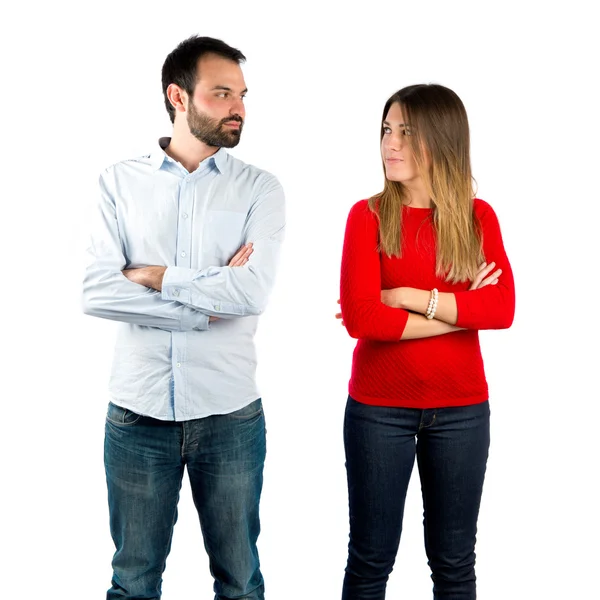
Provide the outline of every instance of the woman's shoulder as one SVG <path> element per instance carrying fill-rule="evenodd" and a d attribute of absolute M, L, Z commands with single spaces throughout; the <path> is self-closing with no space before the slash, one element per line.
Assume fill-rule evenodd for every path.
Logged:
<path fill-rule="evenodd" d="M 492 206 L 487 202 L 481 199 L 475 198 L 474 201 L 474 212 L 475 216 L 478 220 L 483 232 L 488 234 L 493 233 L 499 233 L 501 229 L 499 220 Z"/>
<path fill-rule="evenodd" d="M 363 213 L 363 214 L 370 211 L 369 206 L 369 200 L 367 199 L 363 199 L 354 203 L 350 210 L 350 212 L 357 213 Z"/>
<path fill-rule="evenodd" d="M 481 220 L 489 220 L 487 219 L 497 220 L 496 214 L 494 210 L 490 204 L 486 201 L 482 199 L 478 198 L 474 198 L 473 202 L 473 206 L 474 214 Z"/>
<path fill-rule="evenodd" d="M 375 218 L 376 220 L 376 215 L 371 208 L 369 199 L 360 200 L 353 205 L 350 210 L 350 217 L 357 218 Z"/>
<path fill-rule="evenodd" d="M 369 200 L 365 199 L 357 202 L 351 207 L 347 218 L 346 231 L 352 235 L 368 235 L 366 236 L 376 235 L 379 225 L 378 216 L 370 209 Z"/>
<path fill-rule="evenodd" d="M 355 221 L 359 221 L 368 222 L 373 221 L 377 222 L 377 217 L 375 213 L 371 210 L 370 203 L 369 199 L 364 199 L 353 204 L 349 211 L 348 220 Z"/>
<path fill-rule="evenodd" d="M 486 201 L 480 198 L 475 197 L 473 201 L 473 207 L 476 214 L 481 214 L 486 212 L 490 210 L 494 211 L 493 210 L 490 204 Z"/>

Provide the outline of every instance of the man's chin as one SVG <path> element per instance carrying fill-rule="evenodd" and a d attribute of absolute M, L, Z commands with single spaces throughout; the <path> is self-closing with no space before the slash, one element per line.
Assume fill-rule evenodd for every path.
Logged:
<path fill-rule="evenodd" d="M 235 135 L 233 132 L 227 136 L 227 141 L 223 145 L 223 147 L 228 148 L 232 148 L 238 145 L 240 141 L 241 135 L 240 137 L 240 132 L 235 132 Z"/>

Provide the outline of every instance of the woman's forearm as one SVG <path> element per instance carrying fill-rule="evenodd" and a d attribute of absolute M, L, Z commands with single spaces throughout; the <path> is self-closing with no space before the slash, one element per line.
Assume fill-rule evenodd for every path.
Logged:
<path fill-rule="evenodd" d="M 394 290 L 390 290 L 393 304 L 394 307 L 425 315 L 431 296 L 431 290 L 422 290 L 414 288 L 397 288 Z M 440 292 L 438 295 L 438 301 L 434 319 L 452 325 L 456 324 L 458 315 L 456 299 L 454 293 L 444 293 Z"/>
<path fill-rule="evenodd" d="M 424 316 L 410 313 L 400 340 L 406 340 L 432 337 L 462 330 L 462 329 L 437 319 L 428 319 Z"/>

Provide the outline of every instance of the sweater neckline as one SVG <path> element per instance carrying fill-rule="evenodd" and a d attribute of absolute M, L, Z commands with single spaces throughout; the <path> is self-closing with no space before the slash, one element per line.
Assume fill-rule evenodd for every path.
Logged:
<path fill-rule="evenodd" d="M 420 215 L 431 213 L 433 210 L 433 208 L 429 208 L 415 207 L 408 205 L 403 205 L 403 209 L 405 209 L 410 215 L 410 213 L 417 214 L 422 214 Z"/>

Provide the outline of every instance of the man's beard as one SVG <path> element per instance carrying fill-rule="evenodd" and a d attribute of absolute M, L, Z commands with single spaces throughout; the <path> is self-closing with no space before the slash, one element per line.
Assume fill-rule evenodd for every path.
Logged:
<path fill-rule="evenodd" d="M 197 111 L 191 102 L 188 107 L 187 120 L 190 131 L 198 140 L 209 146 L 231 148 L 235 147 L 240 142 L 241 131 L 243 127 L 243 119 L 237 115 L 231 116 L 219 121 Z M 240 123 L 239 129 L 226 127 L 224 123 L 234 121 Z"/>

